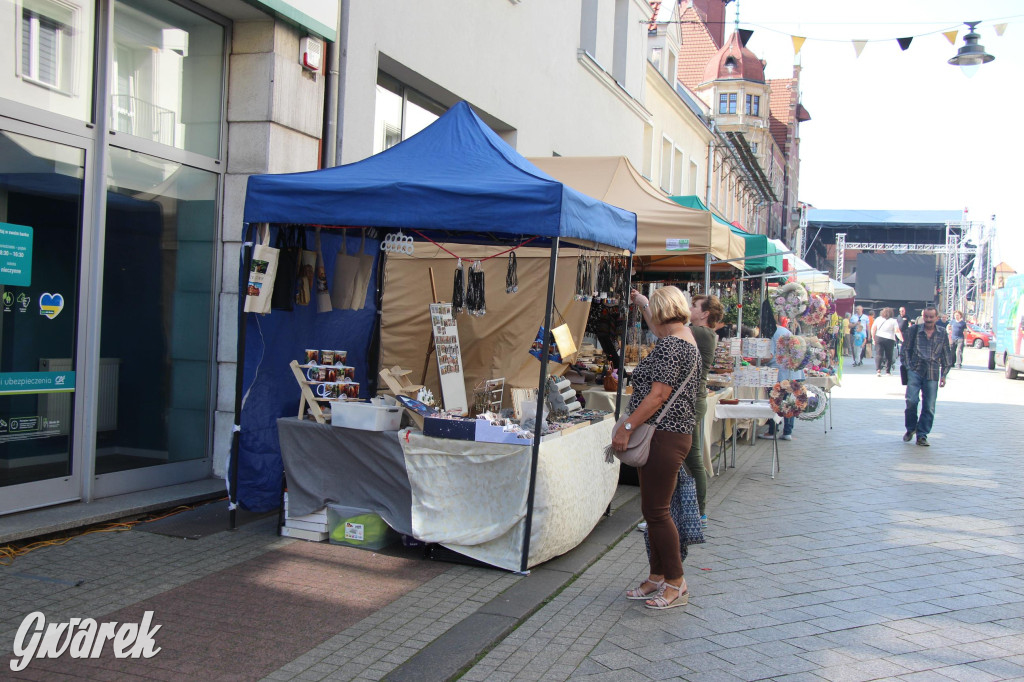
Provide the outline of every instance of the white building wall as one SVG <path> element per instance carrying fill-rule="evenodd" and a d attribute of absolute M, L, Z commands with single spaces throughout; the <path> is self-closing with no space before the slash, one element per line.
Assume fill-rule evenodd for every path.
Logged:
<path fill-rule="evenodd" d="M 566 155 L 625 155 L 639 168 L 643 160 L 644 125 L 650 116 L 641 103 L 644 99 L 643 48 L 651 11 L 647 3 L 634 0 L 619 5 L 619 16 L 627 16 L 623 30 L 634 39 L 626 42 L 628 75 L 619 85 L 611 75 L 615 60 L 616 0 L 561 0 L 553 2 L 442 0 L 426 3 L 415 0 L 391 2 L 384 13 L 379 3 L 347 3 L 340 39 L 345 56 L 341 69 L 343 99 L 340 104 L 339 162 L 348 163 L 370 156 L 373 150 L 374 103 L 378 68 L 447 106 L 464 99 L 486 115 L 488 122 L 525 156 Z M 581 55 L 581 39 L 594 49 L 593 59 Z"/>
<path fill-rule="evenodd" d="M 666 137 L 672 140 L 675 147 L 682 152 L 681 157 L 674 155 L 670 169 L 673 179 L 679 178 L 680 183 L 666 181 L 663 174 L 662 146 L 654 150 L 655 156 L 651 165 L 651 180 L 657 187 L 680 187 L 683 194 L 688 193 L 691 186 L 695 186 L 699 198 L 705 200 L 708 143 L 713 138 L 710 130 L 702 124 L 682 100 L 665 78 L 651 63 L 646 65 L 647 91 L 646 105 L 652 115 L 652 127 L 656 141 Z M 695 174 L 695 182 L 690 178 Z"/>

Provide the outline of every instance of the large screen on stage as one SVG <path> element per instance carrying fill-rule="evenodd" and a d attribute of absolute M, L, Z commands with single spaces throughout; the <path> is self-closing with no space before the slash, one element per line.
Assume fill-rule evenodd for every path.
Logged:
<path fill-rule="evenodd" d="M 862 253 L 857 256 L 856 285 L 857 298 L 873 300 L 930 301 L 935 299 L 937 256 L 930 254 L 890 254 Z"/>

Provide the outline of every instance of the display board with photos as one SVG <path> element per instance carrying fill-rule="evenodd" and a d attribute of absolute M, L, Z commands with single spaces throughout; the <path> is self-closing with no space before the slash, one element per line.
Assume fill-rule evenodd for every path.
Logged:
<path fill-rule="evenodd" d="M 457 326 L 450 303 L 429 304 L 432 331 L 438 368 L 439 379 L 445 410 L 467 412 L 469 407 L 467 398 L 462 360 Z"/>

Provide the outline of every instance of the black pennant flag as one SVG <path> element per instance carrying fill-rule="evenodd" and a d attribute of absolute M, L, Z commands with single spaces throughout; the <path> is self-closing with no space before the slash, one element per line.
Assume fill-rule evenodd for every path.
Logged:
<path fill-rule="evenodd" d="M 909 47 L 913 39 L 912 37 L 907 37 L 903 38 L 896 39 L 902 51 L 906 51 Z"/>
<path fill-rule="evenodd" d="M 741 46 L 745 47 L 747 44 L 754 31 L 749 29 L 739 29 L 738 33 Z"/>

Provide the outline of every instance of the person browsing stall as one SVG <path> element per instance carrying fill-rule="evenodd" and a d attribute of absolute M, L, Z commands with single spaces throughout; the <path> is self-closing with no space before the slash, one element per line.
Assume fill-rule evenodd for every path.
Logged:
<path fill-rule="evenodd" d="M 768 366 L 778 368 L 778 381 L 793 380 L 803 380 L 805 376 L 803 370 L 792 370 L 780 366 L 775 358 L 778 340 L 785 336 L 789 336 L 793 333 L 784 325 L 785 318 L 780 313 L 776 313 L 777 328 L 771 339 L 771 350 L 772 358 Z M 795 422 L 795 417 L 783 418 L 783 432 L 780 438 L 787 441 L 792 440 L 792 434 Z M 773 420 L 769 420 L 767 430 L 757 435 L 763 438 L 774 438 L 777 423 Z"/>
<path fill-rule="evenodd" d="M 909 442 L 916 433 L 918 446 L 929 446 L 928 436 L 933 425 L 938 388 L 944 387 L 952 362 L 952 353 L 945 333 L 937 326 L 938 312 L 932 304 L 923 310 L 923 323 L 910 327 L 902 351 L 901 362 L 907 369 L 907 377 L 904 442 Z M 919 402 L 921 407 L 918 415 Z"/>
<path fill-rule="evenodd" d="M 648 526 L 650 573 L 637 588 L 626 591 L 626 599 L 643 600 L 646 607 L 659 610 L 687 605 L 689 596 L 683 570 L 685 547 L 681 547 L 679 533 L 670 513 L 670 504 L 683 463 L 690 449 L 696 416 L 696 403 L 702 363 L 694 335 L 686 325 L 690 319 L 690 309 L 682 292 L 673 285 L 654 290 L 649 301 L 635 290 L 631 292 L 631 302 L 639 307 L 658 340 L 653 351 L 640 362 L 633 374 L 633 394 L 629 404 L 630 416 L 615 433 L 611 444 L 615 450 L 624 451 L 628 445 L 630 430 L 646 421 L 655 427 L 646 464 L 638 469 L 642 512 Z M 662 420 L 655 424 L 665 404 L 678 389 L 679 394 Z"/>
<path fill-rule="evenodd" d="M 696 406 L 696 427 L 689 452 L 685 462 L 695 481 L 702 528 L 707 526 L 706 501 L 707 477 L 702 454 L 704 433 L 702 428 L 707 411 L 707 376 L 713 363 L 718 340 L 718 335 L 711 329 L 724 317 L 724 308 L 717 296 L 699 294 L 692 297 L 690 328 L 701 354 L 702 363 L 700 384 L 698 390 Z"/>

